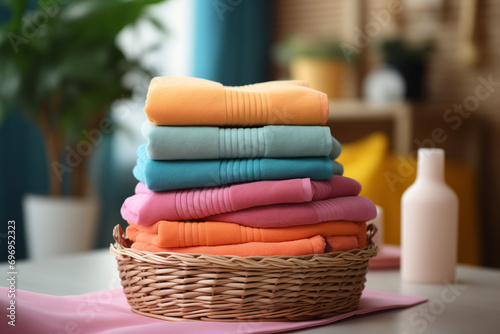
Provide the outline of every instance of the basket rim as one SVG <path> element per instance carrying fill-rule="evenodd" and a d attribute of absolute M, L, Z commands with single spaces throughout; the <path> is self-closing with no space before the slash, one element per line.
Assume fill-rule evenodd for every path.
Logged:
<path fill-rule="evenodd" d="M 368 237 L 368 245 L 364 248 L 353 249 L 348 251 L 341 251 L 318 254 L 313 254 L 297 256 L 287 255 L 263 256 L 252 256 L 244 257 L 233 255 L 216 255 L 197 253 L 186 253 L 164 252 L 153 253 L 130 248 L 131 242 L 124 234 L 122 227 L 120 225 L 116 225 L 113 230 L 113 236 L 116 242 L 110 245 L 110 253 L 114 255 L 117 259 L 124 259 L 128 258 L 151 264 L 169 264 L 183 262 L 183 263 L 201 265 L 233 266 L 237 265 L 257 267 L 260 266 L 290 266 L 291 263 L 295 266 L 306 267 L 331 266 L 333 263 L 338 264 L 339 260 L 345 260 L 351 262 L 361 262 L 366 261 L 377 255 L 379 249 L 377 245 L 373 243 L 372 238 L 377 228 L 372 224 L 367 227 Z"/>

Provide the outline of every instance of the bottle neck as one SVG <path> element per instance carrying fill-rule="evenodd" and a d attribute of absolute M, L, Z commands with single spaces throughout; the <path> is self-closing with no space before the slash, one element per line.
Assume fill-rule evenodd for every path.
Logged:
<path fill-rule="evenodd" d="M 418 149 L 418 156 L 417 180 L 424 180 L 438 182 L 444 182 L 444 161 L 445 155 L 443 149 L 433 148 L 426 148 L 424 149 Z"/>

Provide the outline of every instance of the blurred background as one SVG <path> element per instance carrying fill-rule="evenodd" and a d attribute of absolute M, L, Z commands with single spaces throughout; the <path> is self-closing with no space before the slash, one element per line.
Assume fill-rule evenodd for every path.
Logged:
<path fill-rule="evenodd" d="M 233 86 L 287 78 L 307 80 L 312 87 L 327 92 L 330 100 L 329 126 L 333 134 L 344 146 L 339 159 L 345 166 L 345 175 L 358 179 L 363 185 L 362 193 L 385 210 L 384 243 L 397 245 L 400 240 L 400 198 L 405 189 L 414 182 L 416 171 L 416 150 L 421 147 L 440 147 L 446 150 L 446 181 L 458 195 L 460 203 L 459 241 L 459 263 L 500 267 L 500 149 L 500 15 L 500 2 L 493 0 L 273 0 L 170 0 L 164 1 L 82 0 L 17 1 L 2 0 L 0 8 L 0 261 L 7 260 L 7 221 L 16 221 L 16 259 L 37 258 L 36 247 L 68 243 L 78 250 L 109 247 L 112 226 L 123 223 L 119 210 L 125 198 L 133 194 L 136 181 L 132 175 L 136 149 L 143 141 L 139 125 L 146 120 L 142 108 L 151 76 L 197 76 Z M 52 241 L 40 241 L 43 234 L 50 235 Z"/>

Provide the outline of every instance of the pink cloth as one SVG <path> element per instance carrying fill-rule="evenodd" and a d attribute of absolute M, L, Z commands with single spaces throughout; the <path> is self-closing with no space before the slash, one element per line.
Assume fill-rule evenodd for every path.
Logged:
<path fill-rule="evenodd" d="M 144 183 L 139 183 L 136 187 L 136 195 L 127 198 L 123 204 L 121 210 L 122 217 L 129 222 L 138 225 L 149 225 L 161 220 L 184 220 L 199 219 L 214 215 L 241 210 L 253 207 L 282 203 L 300 203 L 329 198 L 358 195 L 361 189 L 359 182 L 349 178 L 335 175 L 331 179 L 322 181 L 312 181 L 308 178 L 302 179 L 294 179 L 275 181 L 263 181 L 231 185 L 222 187 L 189 189 L 160 192 L 150 191 Z"/>
<path fill-rule="evenodd" d="M 98 333 L 115 334 L 134 334 L 143 333 L 154 334 L 175 333 L 192 334 L 249 333 L 276 333 L 329 324 L 350 317 L 385 310 L 409 307 L 425 302 L 426 298 L 405 296 L 396 294 L 364 290 L 358 310 L 337 316 L 318 320 L 295 322 L 235 322 L 231 323 L 192 321 L 166 321 L 139 315 L 132 312 L 121 289 L 98 291 L 81 295 L 59 297 L 20 290 L 16 291 L 16 327 L 8 325 L 9 318 L 4 316 L 0 324 L 0 333 L 79 333 L 94 334 Z M 0 286 L 0 308 L 5 312 L 9 305 L 8 288 Z M 358 320 L 363 322 L 363 317 Z"/>
<path fill-rule="evenodd" d="M 203 219 L 206 221 L 231 222 L 246 226 L 255 227 L 283 227 L 314 224 L 327 221 L 354 221 L 358 222 L 370 220 L 376 218 L 376 207 L 368 198 L 360 196 L 352 196 L 348 197 L 341 197 L 296 204 L 278 204 L 258 207 L 222 214 L 210 216 Z"/>
<path fill-rule="evenodd" d="M 400 247 L 395 245 L 381 245 L 378 254 L 374 258 L 370 259 L 369 264 L 369 269 L 396 269 L 400 267 Z"/>

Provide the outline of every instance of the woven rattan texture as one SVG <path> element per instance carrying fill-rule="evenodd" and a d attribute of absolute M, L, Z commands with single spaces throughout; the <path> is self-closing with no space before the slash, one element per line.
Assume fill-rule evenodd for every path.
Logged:
<path fill-rule="evenodd" d="M 322 318 L 352 311 L 357 308 L 364 285 L 369 259 L 376 255 L 378 248 L 370 241 L 366 248 L 342 252 L 301 256 L 264 256 L 246 257 L 197 254 L 163 253 L 152 253 L 131 249 L 129 240 L 124 237 L 121 227 L 117 226 L 114 231 L 115 245 L 110 245 L 110 252 L 116 257 L 124 292 L 133 311 L 148 316 L 168 320 L 243 321 L 290 321 Z M 374 231 L 369 228 L 369 240 Z"/>

